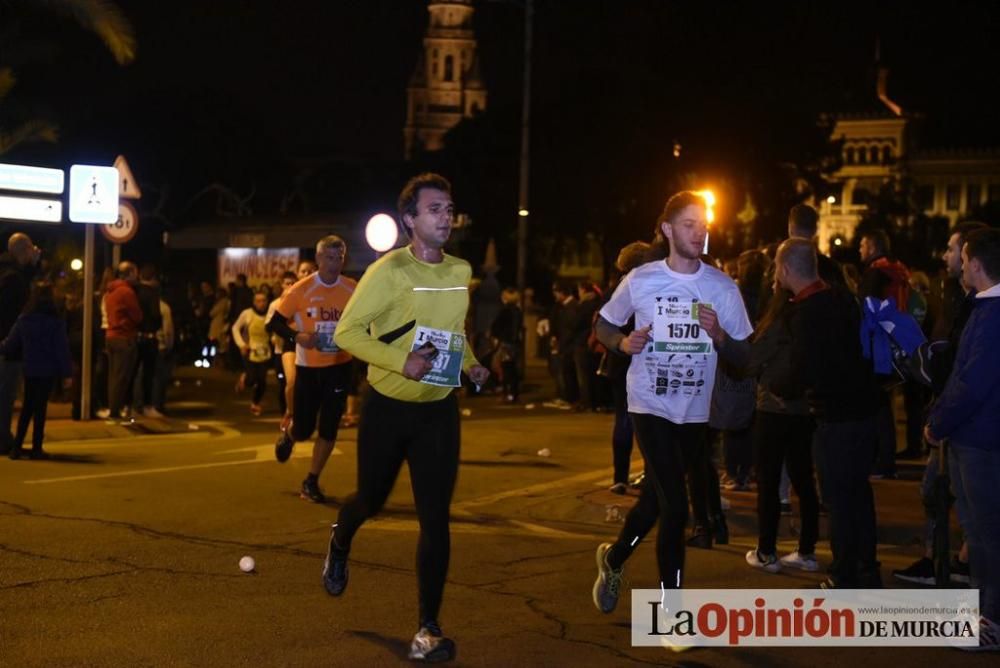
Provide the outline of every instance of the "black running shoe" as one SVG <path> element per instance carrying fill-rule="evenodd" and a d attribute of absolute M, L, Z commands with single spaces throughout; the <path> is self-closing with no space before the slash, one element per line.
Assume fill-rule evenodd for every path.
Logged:
<path fill-rule="evenodd" d="M 925 557 L 918 560 L 906 568 L 893 570 L 892 574 L 894 578 L 906 582 L 924 585 L 934 585 L 936 581 L 934 564 L 931 559 Z"/>
<path fill-rule="evenodd" d="M 335 549 L 333 528 L 331 535 L 323 571 L 323 581 L 326 592 L 332 596 L 340 596 L 347 587 L 349 574 L 346 551 Z"/>
<path fill-rule="evenodd" d="M 436 622 L 430 621 L 424 623 L 412 640 L 408 657 L 411 660 L 431 663 L 451 661 L 456 657 L 456 649 L 454 641 L 443 636 L 439 626 Z"/>
<path fill-rule="evenodd" d="M 687 539 L 686 546 L 704 549 L 711 549 L 713 540 L 712 534 L 707 527 L 700 526 L 696 526 L 691 537 Z"/>
<path fill-rule="evenodd" d="M 949 580 L 954 583 L 969 585 L 971 577 L 969 563 L 960 561 L 957 555 L 954 555 L 949 566 Z"/>
<path fill-rule="evenodd" d="M 729 532 L 725 516 L 721 513 L 712 518 L 712 534 L 715 544 L 722 545 L 727 545 L 729 542 Z"/>
<path fill-rule="evenodd" d="M 316 503 L 324 503 L 326 499 L 324 495 L 319 488 L 318 481 L 314 481 L 307 477 L 302 483 L 300 495 L 302 499 L 310 500 Z"/>
<path fill-rule="evenodd" d="M 283 463 L 289 459 L 294 446 L 294 442 L 288 434 L 287 432 L 283 432 L 278 438 L 275 444 L 275 457 L 278 462 Z"/>

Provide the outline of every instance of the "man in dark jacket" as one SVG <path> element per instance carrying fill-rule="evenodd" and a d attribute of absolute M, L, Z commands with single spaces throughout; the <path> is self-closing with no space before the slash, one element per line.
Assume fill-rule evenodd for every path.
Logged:
<path fill-rule="evenodd" d="M 157 333 L 162 326 L 162 317 L 160 313 L 160 290 L 158 286 L 155 266 L 147 264 L 142 267 L 138 283 L 135 288 L 137 298 L 143 316 L 138 330 L 137 353 L 138 360 L 133 377 L 137 377 L 141 369 L 142 412 L 145 417 L 164 417 L 153 405 L 153 383 L 159 351 Z"/>
<path fill-rule="evenodd" d="M 942 307 L 930 341 L 945 341 L 947 345 L 932 355 L 930 362 L 932 399 L 931 406 L 942 394 L 953 369 L 959 342 L 976 300 L 973 287 L 962 284 L 962 250 L 967 236 L 980 229 L 988 229 L 986 224 L 968 221 L 955 226 L 943 256 L 947 274 L 943 284 Z M 935 490 L 940 468 L 940 447 L 930 444 L 921 487 L 921 494 L 925 516 L 925 554 L 906 568 L 893 570 L 894 577 L 902 581 L 933 586 L 936 576 L 933 555 L 937 502 Z M 961 549 L 953 558 L 948 568 L 951 581 L 960 584 L 968 584 L 970 575 L 966 542 Z M 965 519 L 961 513 L 958 517 L 959 525 L 964 525 Z M 926 420 L 926 414 L 921 419 L 921 439 L 923 424 Z"/>
<path fill-rule="evenodd" d="M 1000 229 L 974 231 L 968 236 L 962 252 L 964 283 L 976 291 L 973 310 L 963 332 L 952 372 L 942 394 L 933 407 L 925 431 L 925 437 L 932 445 L 948 439 L 949 468 L 952 478 L 952 487 L 964 524 L 972 570 L 970 586 L 980 589 L 981 615 L 979 649 L 1000 649 L 1000 517 L 996 514 L 1000 503 L 1000 407 L 1000 347 L 996 344 L 1000 323 Z"/>
<path fill-rule="evenodd" d="M 788 238 L 802 238 L 815 243 L 818 229 L 819 214 L 815 208 L 807 204 L 802 203 L 791 208 L 788 219 Z M 847 289 L 847 284 L 842 266 L 827 255 L 817 252 L 817 268 L 819 277 L 830 286 Z"/>
<path fill-rule="evenodd" d="M 127 389 L 132 379 L 137 357 L 137 347 L 138 329 L 143 317 L 134 287 L 138 281 L 138 271 L 135 264 L 126 261 L 119 264 L 116 274 L 117 278 L 109 283 L 104 298 L 105 309 L 108 317 L 108 327 L 106 337 L 106 347 L 109 365 L 109 402 L 110 418 L 115 419 L 122 415 L 125 403 Z"/>
<path fill-rule="evenodd" d="M 559 407 L 568 409 L 579 400 L 579 390 L 572 353 L 575 345 L 575 340 L 578 305 L 574 297 L 574 290 L 568 281 L 558 281 L 553 288 L 555 302 L 551 318 L 550 361 L 551 371 L 556 380 Z"/>
<path fill-rule="evenodd" d="M 793 295 L 789 320 L 791 339 L 791 360 L 789 377 L 771 386 L 777 395 L 790 397 L 805 396 L 816 422 L 813 447 L 825 502 L 829 506 L 832 562 L 830 569 L 831 576 L 823 587 L 880 587 L 881 583 L 876 556 L 876 523 L 873 493 L 868 477 L 876 446 L 874 421 L 876 386 L 871 366 L 863 357 L 859 340 L 860 309 L 849 294 L 828 285 L 818 278 L 815 246 L 805 239 L 788 239 L 780 245 L 776 259 L 776 281 Z"/>
<path fill-rule="evenodd" d="M 0 255 L 0 342 L 7 337 L 26 303 L 29 295 L 31 282 L 36 272 L 41 253 L 26 234 L 17 232 L 11 235 L 7 244 L 7 252 Z M 13 441 L 13 435 L 10 430 L 13 407 L 22 375 L 22 353 L 13 353 L 0 357 L 0 454 L 7 454 Z"/>

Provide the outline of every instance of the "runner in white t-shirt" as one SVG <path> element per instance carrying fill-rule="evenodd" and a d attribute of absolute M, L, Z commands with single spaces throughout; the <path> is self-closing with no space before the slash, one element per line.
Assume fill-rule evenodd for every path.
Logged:
<path fill-rule="evenodd" d="M 685 484 L 685 466 L 704 445 L 718 354 L 739 365 L 750 350 L 747 340 L 752 331 L 738 287 L 726 274 L 702 262 L 700 257 L 707 232 L 705 201 L 697 194 L 684 191 L 669 198 L 657 224 L 657 239 L 670 245 L 667 259 L 638 266 L 623 279 L 606 305 L 601 309 L 597 327 L 598 338 L 611 351 L 632 356 L 627 376 L 628 409 L 634 423 L 637 440 L 645 461 L 646 481 L 636 505 L 629 513 L 617 542 L 601 544 L 597 552 L 599 574 L 593 590 L 595 604 L 603 613 L 611 612 L 617 602 L 624 562 L 649 530 L 659 522 L 657 553 L 662 588 L 681 587 L 685 548 L 684 533 L 689 508 Z M 635 330 L 626 337 L 619 330 L 634 314 Z"/>

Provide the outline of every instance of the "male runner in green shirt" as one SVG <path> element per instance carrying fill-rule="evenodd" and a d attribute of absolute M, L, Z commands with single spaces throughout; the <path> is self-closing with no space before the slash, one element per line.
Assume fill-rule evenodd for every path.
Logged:
<path fill-rule="evenodd" d="M 365 521 L 379 512 L 392 489 L 404 459 L 408 462 L 420 531 L 417 554 L 419 589 L 419 630 L 411 644 L 409 659 L 440 662 L 454 658 L 455 642 L 443 636 L 437 621 L 450 554 L 449 509 L 458 469 L 460 432 L 458 408 L 453 389 L 460 386 L 460 374 L 464 370 L 475 384 L 484 384 L 490 372 L 478 363 L 469 348 L 463 330 L 469 299 L 470 264 L 442 252 L 451 232 L 454 210 L 448 180 L 434 174 L 422 174 L 408 181 L 399 198 L 399 213 L 412 244 L 388 253 L 368 268 L 344 311 L 335 334 L 336 345 L 369 363 L 368 377 L 371 388 L 364 399 L 358 435 L 358 491 L 346 502 L 333 529 L 323 573 L 324 586 L 331 595 L 340 596 L 348 583 L 347 558 L 353 536 Z"/>

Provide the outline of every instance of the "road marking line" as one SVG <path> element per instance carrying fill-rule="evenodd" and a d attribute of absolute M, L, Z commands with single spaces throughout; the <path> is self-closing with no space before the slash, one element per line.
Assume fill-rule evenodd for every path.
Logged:
<path fill-rule="evenodd" d="M 566 540 L 600 541 L 608 539 L 606 535 L 590 534 L 569 532 L 531 523 L 518 521 L 513 521 L 501 525 L 479 524 L 460 522 L 451 522 L 449 531 L 456 534 L 499 535 L 509 536 L 515 535 Z M 364 525 L 366 529 L 373 529 L 387 531 L 420 533 L 419 521 L 386 518 L 369 521 Z"/>
<path fill-rule="evenodd" d="M 58 452 L 66 448 L 81 448 L 85 449 L 96 448 L 118 447 L 138 441 L 144 446 L 157 445 L 162 441 L 167 444 L 181 440 L 189 440 L 200 439 L 216 443 L 234 439 L 244 435 L 238 430 L 233 428 L 222 422 L 200 422 L 198 427 L 211 427 L 222 433 L 218 435 L 209 434 L 203 431 L 193 431 L 170 433 L 134 435 L 122 437 L 115 437 L 58 441 L 52 442 L 51 447 Z"/>
<path fill-rule="evenodd" d="M 139 470 L 77 476 L 31 480 L 24 481 L 25 484 L 42 484 L 91 480 L 110 478 L 135 476 L 191 470 L 258 463 L 257 459 L 228 462 L 218 462 Z"/>
<path fill-rule="evenodd" d="M 600 469 L 522 488 L 505 491 L 486 496 L 470 499 L 453 504 L 452 510 L 463 510 L 467 508 L 491 504 L 514 497 L 534 495 L 541 492 L 547 492 L 566 487 L 573 487 L 581 483 L 585 483 L 608 476 L 609 468 Z"/>
<path fill-rule="evenodd" d="M 231 451 L 236 452 L 257 451 L 257 455 L 254 459 L 223 462 L 216 462 L 184 465 L 127 471 L 121 471 L 98 474 L 29 480 L 24 481 L 24 484 L 43 484 L 63 482 L 70 482 L 145 475 L 177 472 L 182 471 L 260 463 L 264 461 L 272 461 L 273 455 L 273 445 L 265 445 Z M 260 453 L 265 449 L 269 454 L 268 459 L 260 459 Z M 303 450 L 299 457 L 311 457 L 311 451 L 307 452 Z M 335 448 L 333 454 L 339 455 L 344 453 Z"/>

